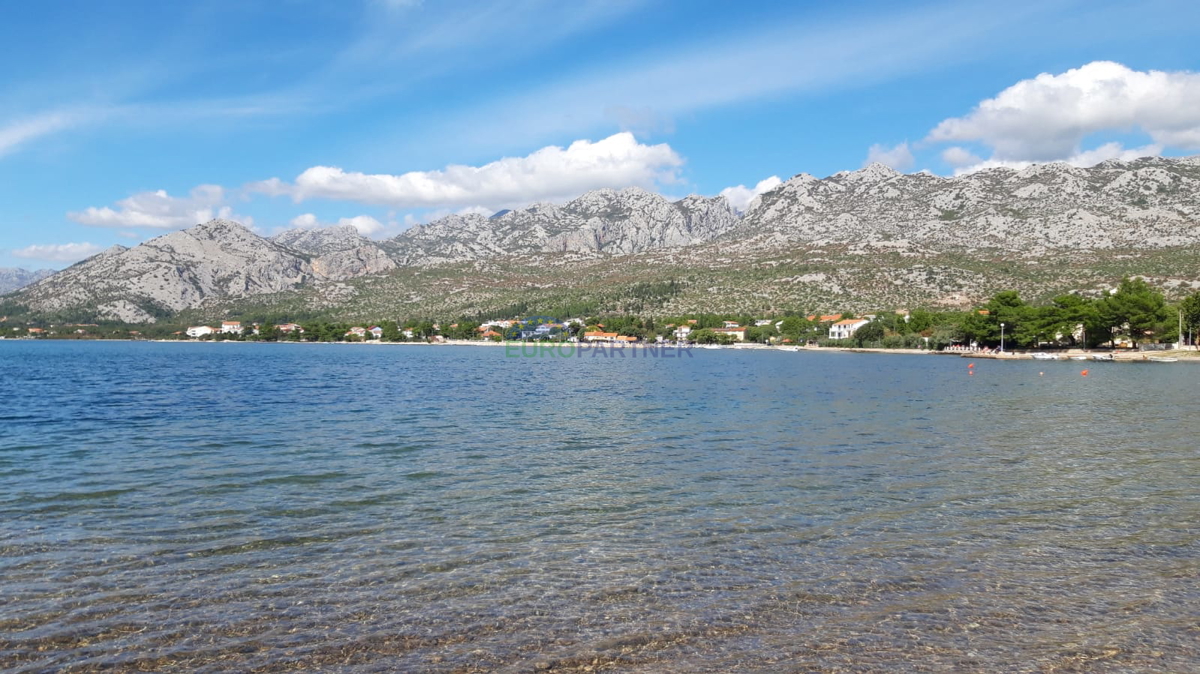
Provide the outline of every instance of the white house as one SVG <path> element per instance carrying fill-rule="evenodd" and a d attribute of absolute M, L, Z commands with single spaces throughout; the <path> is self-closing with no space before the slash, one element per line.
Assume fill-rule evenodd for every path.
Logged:
<path fill-rule="evenodd" d="M 725 327 L 723 328 L 713 328 L 711 331 L 715 333 L 728 335 L 737 341 L 744 341 L 747 328 L 743 327 Z"/>
<path fill-rule="evenodd" d="M 772 319 L 761 319 L 755 321 L 755 327 L 762 327 L 767 326 L 772 324 Z"/>
<path fill-rule="evenodd" d="M 222 321 L 220 332 L 228 334 L 240 334 L 242 331 L 242 324 L 238 321 Z"/>
<path fill-rule="evenodd" d="M 193 326 L 186 329 L 186 335 L 193 338 L 197 338 L 203 336 L 210 335 L 218 331 L 214 328 L 209 326 Z"/>
<path fill-rule="evenodd" d="M 383 328 L 378 326 L 374 326 L 369 328 L 368 332 L 372 335 L 374 339 L 381 339 L 383 334 Z"/>
<path fill-rule="evenodd" d="M 868 324 L 868 320 L 863 317 L 858 319 L 848 319 L 837 321 L 830 327 L 829 334 L 829 339 L 845 339 L 850 337 L 860 328 Z"/>
<path fill-rule="evenodd" d="M 279 324 L 276 327 L 279 332 L 285 333 L 298 332 L 301 334 L 305 333 L 303 329 L 300 325 L 293 323 Z"/>
<path fill-rule="evenodd" d="M 355 326 L 350 328 L 344 336 L 349 336 L 353 335 L 364 339 L 367 333 L 367 329 L 363 327 L 359 326 Z"/>
<path fill-rule="evenodd" d="M 685 325 L 679 327 L 674 331 L 674 335 L 677 341 L 686 341 L 692 331 L 692 327 Z"/>
<path fill-rule="evenodd" d="M 734 321 L 724 321 L 724 328 L 736 328 L 740 327 L 738 322 Z"/>

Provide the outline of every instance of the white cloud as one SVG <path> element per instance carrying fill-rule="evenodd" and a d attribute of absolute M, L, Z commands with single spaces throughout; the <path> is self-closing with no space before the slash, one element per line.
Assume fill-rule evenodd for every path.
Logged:
<path fill-rule="evenodd" d="M 941 154 L 942 160 L 948 164 L 956 168 L 975 165 L 981 163 L 982 159 L 968 150 L 959 146 L 953 146 L 944 150 Z"/>
<path fill-rule="evenodd" d="M 77 243 L 33 245 L 12 251 L 13 257 L 55 262 L 76 262 L 101 252 L 103 247 L 90 243 Z"/>
<path fill-rule="evenodd" d="M 117 209 L 106 207 L 90 207 L 82 211 L 68 212 L 68 217 L 78 223 L 91 226 L 127 228 L 181 229 L 216 218 L 235 219 L 248 226 L 253 226 L 253 218 L 235 215 L 226 203 L 225 189 L 217 185 L 201 185 L 191 190 L 188 197 L 172 197 L 164 190 L 139 193 L 117 202 Z"/>
<path fill-rule="evenodd" d="M 504 158 L 479 167 L 452 165 L 437 171 L 411 172 L 399 175 L 349 172 L 337 167 L 315 166 L 301 173 L 292 185 L 273 179 L 247 185 L 247 191 L 271 194 L 289 193 L 297 203 L 314 197 L 404 208 L 451 208 L 488 204 L 490 208 L 519 205 L 542 200 L 561 200 L 596 188 L 637 186 L 652 189 L 657 185 L 677 182 L 683 159 L 666 144 L 648 145 L 639 143 L 631 133 L 619 133 L 596 142 L 578 140 L 568 147 L 548 146 L 523 157 Z"/>
<path fill-rule="evenodd" d="M 350 218 L 340 218 L 337 224 L 340 226 L 350 225 L 359 231 L 359 233 L 365 236 L 370 236 L 383 231 L 384 225 L 373 217 L 365 215 L 361 215 Z"/>
<path fill-rule="evenodd" d="M 752 189 L 742 185 L 728 187 L 720 191 L 719 196 L 724 197 L 731 206 L 739 211 L 744 212 L 755 197 L 776 187 L 782 183 L 781 179 L 777 176 L 771 176 L 758 182 Z"/>
<path fill-rule="evenodd" d="M 993 148 L 992 162 L 1088 161 L 1080 146 L 1087 136 L 1098 132 L 1139 130 L 1149 135 L 1155 146 L 1200 150 L 1200 73 L 1189 72 L 1135 71 L 1119 63 L 1099 61 L 1057 75 L 1044 73 L 1032 79 L 1021 81 L 980 104 L 966 116 L 944 120 L 931 131 L 927 140 L 935 142 L 977 141 Z M 1091 152 L 1112 154 L 1115 150 L 1106 146 Z"/>
<path fill-rule="evenodd" d="M 1158 145 L 1148 145 L 1141 147 L 1126 149 L 1118 142 L 1111 142 L 1090 150 L 1079 152 L 1059 161 L 1071 165 L 1081 167 L 1089 167 L 1110 159 L 1128 161 L 1147 156 L 1159 156 L 1164 148 Z M 986 169 L 1001 167 L 1017 170 L 1025 168 L 1040 162 L 989 159 L 984 161 L 972 156 L 977 162 L 956 168 L 955 175 L 962 175 Z"/>
<path fill-rule="evenodd" d="M 324 222 L 320 220 L 313 213 L 304 213 L 292 219 L 289 224 L 291 228 L 306 229 L 315 229 L 336 226 L 352 226 L 361 234 L 365 236 L 371 236 L 382 232 L 385 228 L 384 224 L 369 215 L 361 215 L 353 217 L 342 217 L 336 222 Z"/>
<path fill-rule="evenodd" d="M 467 215 L 471 214 L 489 217 L 497 212 L 497 209 L 493 209 L 482 206 L 469 206 L 471 207 L 462 208 L 455 212 L 459 215 Z"/>
<path fill-rule="evenodd" d="M 914 158 L 907 142 L 903 142 L 890 148 L 880 144 L 874 144 L 869 148 L 867 158 L 862 166 L 874 163 L 879 163 L 901 172 L 906 171 L 914 165 Z"/>
<path fill-rule="evenodd" d="M 317 217 L 311 213 L 305 213 L 293 218 L 289 223 L 291 228 L 306 229 L 314 229 L 322 227 L 329 226 L 328 223 L 321 223 Z"/>

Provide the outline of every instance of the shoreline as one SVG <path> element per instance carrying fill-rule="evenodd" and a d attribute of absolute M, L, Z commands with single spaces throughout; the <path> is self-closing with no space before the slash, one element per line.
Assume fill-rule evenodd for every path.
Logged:
<path fill-rule="evenodd" d="M 386 347 L 441 347 L 454 346 L 516 348 L 543 345 L 549 348 L 619 349 L 670 349 L 812 353 L 847 353 L 922 356 L 956 356 L 962 358 L 988 360 L 1021 361 L 1033 360 L 1031 351 L 992 353 L 945 351 L 936 351 L 921 349 L 893 349 L 874 347 L 775 346 L 758 344 L 708 345 L 683 345 L 668 343 L 621 343 L 595 342 L 583 343 L 501 342 L 474 340 L 448 340 L 441 342 L 385 342 L 372 340 L 361 342 L 298 342 L 288 341 L 264 342 L 233 340 L 207 340 L 137 339 L 120 338 L 116 339 L 76 339 L 70 340 L 48 339 L 7 339 L 1 341 L 22 342 L 34 341 L 77 342 L 114 342 L 176 344 L 263 344 Z M 1177 358 L 1179 362 L 1200 362 L 1200 349 L 1174 349 L 1158 351 L 1118 351 L 1070 349 L 1063 351 L 1048 352 L 1058 356 L 1055 362 L 1078 362 L 1103 363 L 1090 359 L 1094 355 L 1113 354 L 1113 362 L 1151 362 L 1150 357 Z M 1070 356 L 1087 356 L 1087 361 L 1071 361 Z"/>

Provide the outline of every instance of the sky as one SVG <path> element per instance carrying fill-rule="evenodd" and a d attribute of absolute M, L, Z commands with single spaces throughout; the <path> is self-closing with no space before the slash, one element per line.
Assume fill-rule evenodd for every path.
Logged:
<path fill-rule="evenodd" d="M 1060 161 L 1086 166 L 1111 158 L 1200 154 L 1200 4 L 1190 0 L 847 3 L 608 0 L 523 0 L 480 2 L 449 0 L 195 0 L 185 3 L 138 0 L 110 3 L 62 0 L 6 6 L 0 36 L 6 48 L 0 58 L 0 267 L 61 268 L 116 244 L 129 246 L 218 216 L 239 221 L 265 236 L 290 228 L 348 224 L 377 239 L 452 213 L 488 213 L 541 201 L 563 202 L 591 189 L 639 187 L 671 197 L 724 194 L 736 208 L 800 172 L 821 177 L 879 162 L 904 172 L 927 171 L 948 177 L 989 167 Z"/>

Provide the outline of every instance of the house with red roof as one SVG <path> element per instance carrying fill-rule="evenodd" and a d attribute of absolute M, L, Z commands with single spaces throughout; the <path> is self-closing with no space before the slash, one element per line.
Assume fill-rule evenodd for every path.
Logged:
<path fill-rule="evenodd" d="M 829 339 L 845 339 L 850 337 L 859 329 L 869 323 L 868 319 L 862 318 L 856 319 L 846 319 L 835 322 L 829 329 Z"/>

